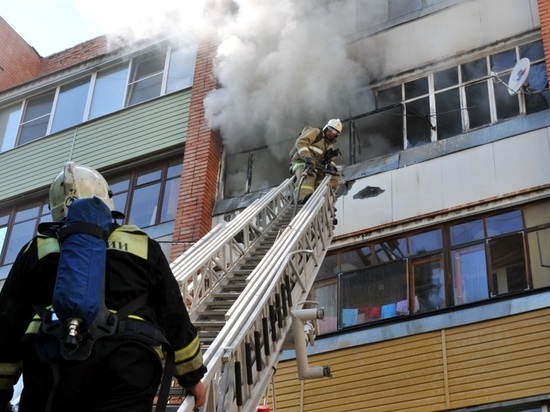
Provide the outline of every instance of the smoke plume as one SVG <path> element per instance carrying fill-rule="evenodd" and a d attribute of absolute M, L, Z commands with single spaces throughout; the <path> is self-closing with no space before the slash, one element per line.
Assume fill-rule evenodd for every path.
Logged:
<path fill-rule="evenodd" d="M 270 145 L 296 137 L 304 125 L 323 126 L 329 118 L 346 118 L 356 103 L 358 91 L 367 82 L 359 64 L 349 59 L 346 52 L 346 35 L 354 15 L 353 2 L 345 1 L 310 0 L 235 0 L 231 12 L 221 8 L 221 1 L 215 11 L 206 13 L 213 19 L 207 25 L 214 30 L 219 45 L 214 63 L 215 73 L 219 86 L 205 98 L 206 116 L 210 127 L 219 130 L 229 151 Z M 278 157 L 288 156 L 288 143 L 280 153 L 274 152 Z"/>

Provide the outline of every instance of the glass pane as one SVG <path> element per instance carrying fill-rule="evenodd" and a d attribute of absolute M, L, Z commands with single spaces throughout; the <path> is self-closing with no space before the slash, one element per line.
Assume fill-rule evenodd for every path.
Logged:
<path fill-rule="evenodd" d="M 406 100 L 424 95 L 428 94 L 428 78 L 424 77 L 404 84 L 405 96 Z"/>
<path fill-rule="evenodd" d="M 498 295 L 526 290 L 528 288 L 524 252 L 523 237 L 521 233 L 510 235 L 489 241 L 489 251 L 491 263 L 490 265 L 491 277 L 492 295 Z"/>
<path fill-rule="evenodd" d="M 488 237 L 498 236 L 498 235 L 522 230 L 523 228 L 522 216 L 521 211 L 517 210 L 511 212 L 491 217 L 487 219 L 487 223 Z"/>
<path fill-rule="evenodd" d="M 38 223 L 47 222 L 51 222 L 52 220 L 51 212 L 49 210 L 48 206 L 46 206 L 41 210 L 43 210 Z"/>
<path fill-rule="evenodd" d="M 9 240 L 8 239 L 6 253 L 3 264 L 9 264 L 14 262 L 16 257 L 20 250 L 25 244 L 31 240 L 35 233 L 36 219 L 16 224 L 13 225 Z"/>
<path fill-rule="evenodd" d="M 179 160 L 175 162 L 171 162 L 167 170 L 167 178 L 176 177 L 180 177 L 182 173 L 182 162 Z"/>
<path fill-rule="evenodd" d="M 31 120 L 50 114 L 52 106 L 55 93 L 54 92 L 50 92 L 43 95 L 28 100 L 23 121 L 24 122 Z"/>
<path fill-rule="evenodd" d="M 191 86 L 193 81 L 196 53 L 196 46 L 195 46 L 185 48 L 173 49 L 170 56 L 170 62 L 166 88 L 166 92 L 168 93 Z"/>
<path fill-rule="evenodd" d="M 7 227 L 1 227 L 0 230 L 0 257 L 2 256 L 3 248 L 5 243 L 7 231 Z"/>
<path fill-rule="evenodd" d="M 111 191 L 115 194 L 123 191 L 127 191 L 129 187 L 130 181 L 129 177 L 121 177 L 123 178 L 115 179 L 109 182 L 109 187 Z"/>
<path fill-rule="evenodd" d="M 490 56 L 491 66 L 491 70 L 497 73 L 506 70 L 511 70 L 516 63 L 516 56 L 515 49 L 512 49 Z"/>
<path fill-rule="evenodd" d="M 346 327 L 361 323 L 394 317 L 407 312 L 407 289 L 406 260 L 395 262 L 349 273 L 340 276 L 341 305 L 340 320 L 340 327 Z"/>
<path fill-rule="evenodd" d="M 403 100 L 401 92 L 401 85 L 398 85 L 387 89 L 381 90 L 377 92 L 378 108 L 382 108 L 388 106 L 390 106 Z"/>
<path fill-rule="evenodd" d="M 5 215 L 0 215 L 0 226 L 7 225 L 9 220 L 9 214 L 3 214 Z"/>
<path fill-rule="evenodd" d="M 540 63 L 536 64 L 532 64 L 526 81 L 526 86 L 529 92 L 540 92 L 546 89 L 548 82 L 547 72 L 545 63 Z"/>
<path fill-rule="evenodd" d="M 483 239 L 485 236 L 483 222 L 481 219 L 476 221 L 467 222 L 452 226 L 450 230 L 451 238 L 451 245 L 454 246 L 461 244 Z"/>
<path fill-rule="evenodd" d="M 488 74 L 486 58 L 484 57 L 479 59 L 472 62 L 464 63 L 466 64 L 461 65 L 462 82 L 466 82 L 484 77 Z"/>
<path fill-rule="evenodd" d="M 356 149 L 355 154 L 356 163 L 384 155 L 398 152 L 404 149 L 403 138 L 403 108 L 400 106 L 371 115 L 362 118 L 355 121 L 355 129 L 356 135 L 354 136 Z"/>
<path fill-rule="evenodd" d="M 510 75 L 509 74 L 499 76 L 500 82 L 496 81 L 494 85 L 495 99 L 498 119 L 505 119 L 517 116 L 519 115 L 519 103 L 517 95 L 510 95 L 507 85 L 509 81 Z"/>
<path fill-rule="evenodd" d="M 413 272 L 415 301 L 414 312 L 423 312 L 440 309 L 446 307 L 445 290 L 445 282 L 443 264 L 443 258 L 440 256 L 427 260 L 423 260 L 417 263 L 413 263 Z"/>
<path fill-rule="evenodd" d="M 134 70 L 133 81 L 138 81 L 159 73 L 163 72 L 164 68 L 165 60 L 165 53 L 158 54 L 149 54 L 136 59 L 135 58 L 134 65 L 135 65 Z"/>
<path fill-rule="evenodd" d="M 115 195 L 114 194 L 112 199 L 114 204 L 115 210 L 125 213 L 128 195 L 128 193 L 126 192 L 122 192 L 120 193 Z"/>
<path fill-rule="evenodd" d="M 227 157 L 227 162 L 225 172 L 224 198 L 230 198 L 242 194 L 246 192 L 246 173 L 243 173 L 243 165 L 247 165 L 248 161 L 248 153 L 240 153 L 238 154 L 229 154 Z"/>
<path fill-rule="evenodd" d="M 28 100 L 22 122 L 18 144 L 19 145 L 38 139 L 46 135 L 55 92 L 51 92 L 41 96 Z"/>
<path fill-rule="evenodd" d="M 31 219 L 35 219 L 38 215 L 39 211 L 39 206 L 32 206 L 24 209 L 18 210 L 15 215 L 14 222 L 21 222 L 25 220 Z"/>
<path fill-rule="evenodd" d="M 459 91 L 458 88 L 435 94 L 436 105 L 437 135 L 438 140 L 446 139 L 446 138 L 461 134 L 463 131 Z"/>
<path fill-rule="evenodd" d="M 550 257 L 548 253 L 550 249 L 550 228 L 534 232 L 528 234 L 528 241 L 529 257 L 532 280 L 534 288 L 550 287 Z"/>
<path fill-rule="evenodd" d="M 161 179 L 161 170 L 159 169 L 157 170 L 144 172 L 139 174 L 137 181 L 137 185 L 140 185 L 151 182 L 156 181 Z"/>
<path fill-rule="evenodd" d="M 457 67 L 455 67 L 434 73 L 434 84 L 435 90 L 438 90 L 458 85 L 458 71 Z"/>
<path fill-rule="evenodd" d="M 156 223 L 156 217 L 159 199 L 160 188 L 160 184 L 156 184 L 143 187 L 135 190 L 133 196 L 128 222 L 139 227 L 144 227 L 152 225 Z"/>
<path fill-rule="evenodd" d="M 526 57 L 532 62 L 536 60 L 544 59 L 544 48 L 541 40 L 540 40 L 524 45 L 520 46 L 519 49 L 520 58 Z"/>
<path fill-rule="evenodd" d="M 166 181 L 165 190 L 162 205 L 160 223 L 168 221 L 175 219 L 177 204 L 177 200 L 179 192 L 180 180 L 181 179 L 177 178 Z"/>
<path fill-rule="evenodd" d="M 341 260 L 340 271 L 343 272 L 355 271 L 373 265 L 373 258 L 370 247 L 365 247 L 361 248 L 357 248 L 341 253 Z"/>
<path fill-rule="evenodd" d="M 150 53 L 133 60 L 133 68 L 132 81 L 129 86 L 129 94 L 128 105 L 136 104 L 143 101 L 156 97 L 160 95 L 161 90 L 166 54 L 165 52 L 162 53 Z"/>
<path fill-rule="evenodd" d="M 49 120 L 49 115 L 41 118 L 30 121 L 21 126 L 20 137 L 19 135 L 18 146 L 35 140 L 45 136 L 47 132 L 47 128 Z"/>
<path fill-rule="evenodd" d="M 113 112 L 122 108 L 127 81 L 128 71 L 128 65 L 100 73 L 98 73 L 95 81 L 89 117 L 91 119 Z"/>
<path fill-rule="evenodd" d="M 340 271 L 338 264 L 338 260 L 339 254 L 334 254 L 332 255 L 327 255 L 324 259 L 322 263 L 317 276 L 316 280 L 323 279 L 333 277 L 339 273 Z"/>
<path fill-rule="evenodd" d="M 523 94 L 525 98 L 526 106 L 526 114 L 530 114 L 535 113 L 546 110 L 550 107 L 550 95 L 548 89 L 544 89 L 546 86 L 546 78 L 540 79 L 541 76 L 545 76 L 546 69 L 544 64 L 542 63 L 539 65 L 542 67 L 534 66 L 530 67 L 536 71 L 544 70 L 543 75 L 539 74 L 538 77 L 539 78 L 536 82 L 536 87 L 532 87 L 530 83 L 525 83 L 529 90 L 533 89 L 534 91 L 543 90 L 539 92 L 531 92 Z M 530 73 L 527 81 L 529 82 L 532 75 L 530 71 Z M 541 84 L 544 82 L 544 85 Z"/>
<path fill-rule="evenodd" d="M 57 101 L 51 131 L 52 133 L 75 125 L 81 123 L 84 119 L 84 113 L 89 87 L 89 77 L 71 85 L 61 87 Z"/>
<path fill-rule="evenodd" d="M 15 141 L 19 124 L 21 109 L 21 104 L 18 104 L 11 107 L 3 109 L 0 113 L 0 151 L 3 152 L 12 148 L 15 146 Z"/>
<path fill-rule="evenodd" d="M 546 200 L 547 201 L 538 202 L 530 205 L 525 208 L 523 212 L 524 217 L 525 221 L 525 227 L 529 228 L 548 223 L 550 223 L 550 201 Z"/>
<path fill-rule="evenodd" d="M 490 124 L 491 120 L 490 114 L 488 92 L 488 87 L 486 82 L 476 83 L 465 88 L 466 93 L 467 109 L 469 120 L 469 125 L 470 129 L 485 125 Z"/>
<path fill-rule="evenodd" d="M 161 91 L 162 79 L 163 74 L 160 73 L 153 76 L 143 79 L 138 82 L 134 83 L 130 89 L 130 96 L 129 100 L 128 105 L 133 105 L 159 96 Z"/>
<path fill-rule="evenodd" d="M 407 135 L 408 147 L 416 147 L 431 142 L 431 132 L 434 127 L 431 120 L 429 101 L 428 97 L 410 102 L 406 104 Z"/>
<path fill-rule="evenodd" d="M 406 242 L 406 239 L 403 238 L 399 239 L 394 239 L 374 245 L 374 252 L 379 263 L 387 262 L 395 260 L 400 260 L 408 256 L 408 250 Z"/>
<path fill-rule="evenodd" d="M 313 288 L 312 300 L 317 301 L 320 307 L 324 307 L 324 320 L 318 320 L 319 334 L 324 334 L 336 331 L 337 329 L 337 284 L 335 280 L 334 282 L 315 287 Z"/>
<path fill-rule="evenodd" d="M 453 251 L 452 256 L 453 283 L 454 301 L 454 305 L 459 305 L 489 298 L 487 278 L 487 271 L 484 244 L 473 246 Z"/>
<path fill-rule="evenodd" d="M 410 256 L 428 252 L 441 249 L 442 247 L 442 239 L 441 230 L 437 229 L 432 231 L 418 234 L 414 235 L 409 238 L 410 246 Z"/>

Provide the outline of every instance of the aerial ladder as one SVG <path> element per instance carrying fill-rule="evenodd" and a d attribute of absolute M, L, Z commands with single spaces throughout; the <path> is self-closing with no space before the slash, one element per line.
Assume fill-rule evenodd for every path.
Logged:
<path fill-rule="evenodd" d="M 323 309 L 306 300 L 332 238 L 335 221 L 334 196 L 327 176 L 306 203 L 297 207 L 294 199 L 296 182 L 291 178 L 269 191 L 239 213 L 229 223 L 219 224 L 172 263 L 172 269 L 181 286 L 181 292 L 188 306 L 191 319 L 198 329 L 203 351 L 204 362 L 209 370 L 203 379 L 208 391 L 207 402 L 201 410 L 207 412 L 256 411 L 270 384 L 278 361 L 287 341 L 294 341 L 299 379 L 331 377 L 329 366 L 310 367 L 307 360 L 306 343 L 313 343 L 316 321 L 323 318 Z M 168 405 L 168 410 L 183 412 L 194 411 L 194 398 L 178 392 L 179 388 L 172 391 L 172 396 L 180 399 L 176 405 Z"/>

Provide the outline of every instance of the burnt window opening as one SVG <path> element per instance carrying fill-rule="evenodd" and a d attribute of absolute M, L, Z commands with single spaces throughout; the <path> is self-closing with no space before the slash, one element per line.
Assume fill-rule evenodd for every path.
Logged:
<path fill-rule="evenodd" d="M 398 84 L 380 88 L 374 91 L 377 109 L 347 119 L 351 133 L 349 143 L 349 164 L 356 163 L 448 138 L 509 119 L 550 109 L 550 96 L 548 92 L 548 81 L 542 41 L 538 40 L 481 57 Z M 524 57 L 530 58 L 530 72 L 522 91 L 511 95 L 507 86 L 511 72 L 517 62 Z"/>

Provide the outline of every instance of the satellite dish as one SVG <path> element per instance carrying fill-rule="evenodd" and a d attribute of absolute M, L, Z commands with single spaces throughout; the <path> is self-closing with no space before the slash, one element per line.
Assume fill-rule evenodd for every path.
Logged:
<path fill-rule="evenodd" d="M 527 58 L 521 58 L 517 63 L 512 70 L 508 84 L 508 91 L 510 95 L 517 94 L 525 82 L 528 76 L 530 68 L 530 60 Z"/>

